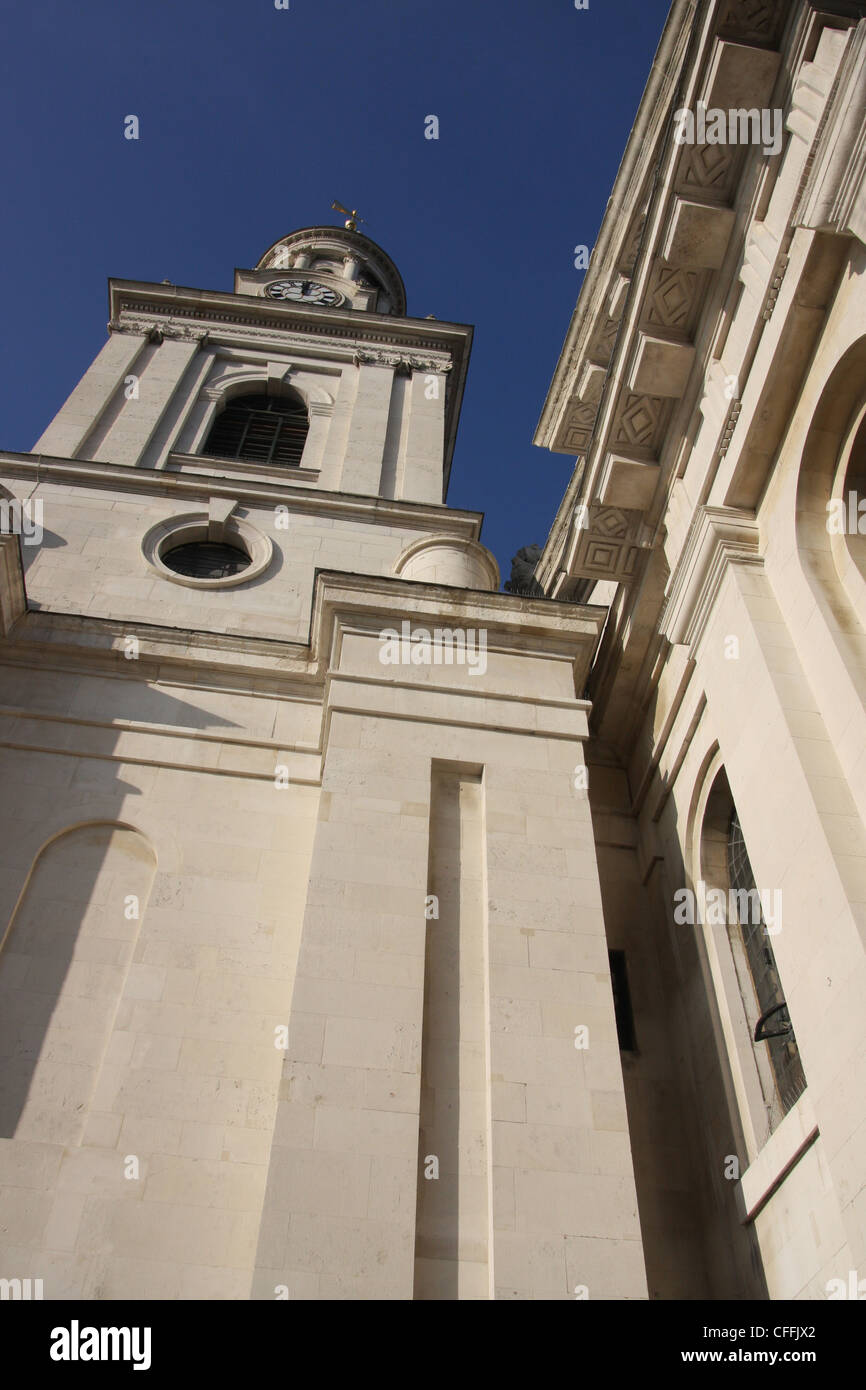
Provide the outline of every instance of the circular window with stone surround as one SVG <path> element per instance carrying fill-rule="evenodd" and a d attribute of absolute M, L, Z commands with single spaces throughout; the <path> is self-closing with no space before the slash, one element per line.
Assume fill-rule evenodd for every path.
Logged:
<path fill-rule="evenodd" d="M 149 567 L 163 578 L 188 587 L 207 589 L 234 587 L 248 582 L 265 571 L 273 555 L 272 542 L 267 536 L 246 522 L 234 517 L 219 521 L 200 512 L 170 518 L 150 528 L 142 540 L 142 552 Z"/>

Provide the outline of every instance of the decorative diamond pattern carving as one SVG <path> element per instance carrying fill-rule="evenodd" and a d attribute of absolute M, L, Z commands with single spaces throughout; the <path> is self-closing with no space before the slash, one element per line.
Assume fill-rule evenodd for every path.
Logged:
<path fill-rule="evenodd" d="M 779 18 L 780 6 L 777 0 L 731 0 L 724 13 L 720 28 L 726 31 L 730 30 L 735 32 L 738 38 L 751 40 L 768 41 L 774 38 Z"/>
<path fill-rule="evenodd" d="M 605 367 L 609 365 L 613 350 L 619 325 L 617 321 L 605 319 L 601 328 L 595 334 L 592 340 L 589 356 L 592 360 Z"/>
<path fill-rule="evenodd" d="M 578 452 L 584 452 L 588 449 L 597 414 L 597 406 L 593 404 L 577 403 L 570 408 L 567 419 L 564 440 L 565 446 Z"/>
<path fill-rule="evenodd" d="M 619 548 L 594 542 L 588 545 L 585 558 L 586 567 L 596 571 L 601 571 L 606 574 L 614 570 Z"/>
<path fill-rule="evenodd" d="M 576 577 L 625 581 L 633 577 L 640 552 L 640 548 L 632 544 L 606 544 L 590 538 L 580 554 L 576 558 L 570 572 Z"/>
<path fill-rule="evenodd" d="M 641 552 L 645 544 L 640 537 L 643 526 L 642 513 L 592 502 L 588 508 L 588 519 L 578 526 L 578 542 L 568 573 L 577 578 L 609 579 L 619 581 L 628 580 L 634 575 Z"/>
<path fill-rule="evenodd" d="M 591 428 L 596 418 L 597 408 L 594 404 L 581 403 L 572 405 L 569 411 L 568 420 L 569 426 L 579 426 L 583 428 Z"/>
<path fill-rule="evenodd" d="M 729 147 L 720 145 L 695 145 L 685 147 L 686 151 L 681 168 L 680 183 L 685 188 L 694 188 L 724 190 L 732 168 L 733 162 Z"/>
<path fill-rule="evenodd" d="M 630 527 L 629 514 L 620 509 L 600 506 L 592 514 L 592 529 L 593 533 L 604 535 L 612 539 L 625 539 L 629 534 Z"/>
<path fill-rule="evenodd" d="M 670 328 L 684 328 L 689 320 L 696 292 L 697 276 L 691 272 L 659 265 L 655 271 L 654 284 L 649 293 L 647 322 Z"/>
<path fill-rule="evenodd" d="M 627 395 L 625 405 L 621 412 L 617 427 L 616 442 L 637 445 L 651 445 L 658 426 L 663 402 L 658 397 Z"/>

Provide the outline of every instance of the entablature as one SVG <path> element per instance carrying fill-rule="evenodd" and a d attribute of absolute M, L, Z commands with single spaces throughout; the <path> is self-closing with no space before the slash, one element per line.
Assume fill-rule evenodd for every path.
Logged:
<path fill-rule="evenodd" d="M 339 363 L 386 366 L 399 374 L 426 373 L 444 377 L 444 474 L 447 487 L 474 332 L 470 325 L 310 305 L 299 306 L 253 296 L 134 281 L 109 280 L 109 332 L 138 335 L 151 341 L 176 340 L 198 344 L 200 349 L 237 348 L 318 359 L 325 357 Z"/>
<path fill-rule="evenodd" d="M 675 6 L 661 43 L 655 71 L 644 98 L 534 441 L 558 452 L 576 452 L 583 462 L 581 489 L 566 495 L 537 571 L 543 582 L 563 587 L 563 561 L 571 581 L 597 578 L 597 544 L 574 534 L 571 518 L 578 506 L 585 521 L 615 511 L 640 517 L 632 532 L 640 549 L 661 538 L 670 484 L 698 449 L 702 467 L 718 468 L 740 424 L 744 387 L 765 325 L 774 311 L 788 266 L 794 219 L 814 178 L 815 164 L 827 164 L 825 130 L 839 108 L 838 88 L 850 93 L 866 49 L 866 20 L 857 27 L 854 15 L 828 15 L 803 0 L 795 8 L 768 0 L 765 4 L 712 3 L 696 18 L 694 6 Z M 737 135 L 745 134 L 740 117 L 761 117 L 759 149 L 749 148 L 754 141 L 716 140 L 678 140 L 678 116 L 703 109 L 738 118 Z M 859 214 L 850 171 L 866 165 L 866 143 L 861 124 L 849 137 L 846 170 L 836 169 L 845 233 Z M 628 582 L 639 568 L 618 555 L 609 576 Z M 783 146 L 782 117 L 790 137 Z"/>
<path fill-rule="evenodd" d="M 209 497 L 230 498 L 247 507 L 268 509 L 287 504 L 291 510 L 321 516 L 345 517 L 372 524 L 450 534 L 475 541 L 479 535 L 484 514 L 431 504 L 332 491 L 324 492 L 289 481 L 270 481 L 257 477 L 245 477 L 233 470 L 231 476 L 223 476 L 220 459 L 206 460 L 201 456 L 170 455 L 179 462 L 213 463 L 214 470 L 204 473 L 141 469 L 99 461 L 60 458 L 37 454 L 2 452 L 0 456 L 0 477 L 27 479 L 30 486 L 49 483 L 173 498 L 179 502 L 206 501 Z"/>

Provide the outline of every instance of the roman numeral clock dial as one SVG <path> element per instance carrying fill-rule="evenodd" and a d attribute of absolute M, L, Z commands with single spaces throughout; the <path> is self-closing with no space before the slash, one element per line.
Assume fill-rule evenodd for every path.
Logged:
<path fill-rule="evenodd" d="M 342 302 L 342 296 L 330 287 L 310 280 L 293 279 L 274 282 L 267 286 L 265 292 L 268 297 L 278 300 L 289 300 L 302 303 L 332 306 Z"/>

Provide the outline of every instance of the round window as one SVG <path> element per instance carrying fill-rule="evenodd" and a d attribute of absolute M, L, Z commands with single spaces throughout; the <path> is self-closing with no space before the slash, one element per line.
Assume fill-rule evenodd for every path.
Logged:
<path fill-rule="evenodd" d="M 163 578 L 175 583 L 196 588 L 224 588 L 243 584 L 263 573 L 271 562 L 274 549 L 270 538 L 246 521 L 233 516 L 216 525 L 206 512 L 172 517 L 151 527 L 142 540 L 142 551 L 149 566 Z"/>
<path fill-rule="evenodd" d="M 161 562 L 175 573 L 188 577 L 202 579 L 222 579 L 238 574 L 250 567 L 251 560 L 247 552 L 234 545 L 202 541 L 183 544 L 163 551 L 160 556 Z"/>

